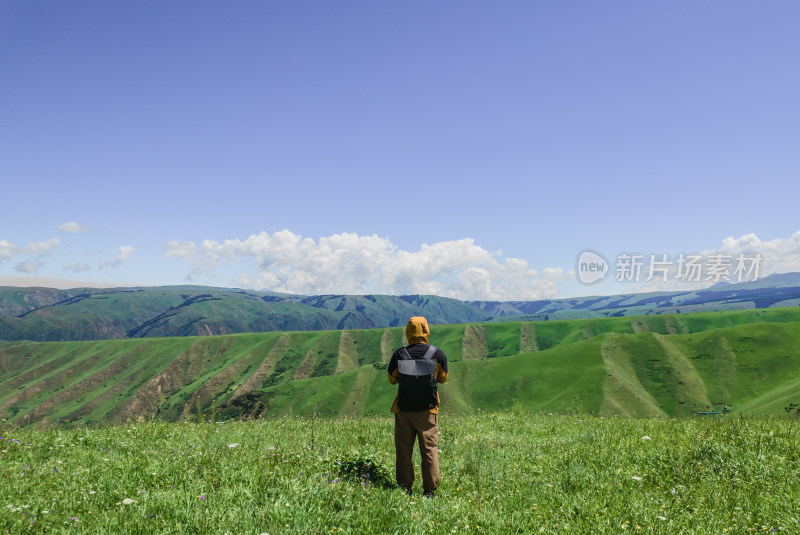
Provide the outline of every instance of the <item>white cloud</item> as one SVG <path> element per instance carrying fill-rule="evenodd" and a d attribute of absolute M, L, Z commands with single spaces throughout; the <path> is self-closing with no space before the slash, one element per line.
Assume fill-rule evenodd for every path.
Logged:
<path fill-rule="evenodd" d="M 19 252 L 19 248 L 13 244 L 5 240 L 0 240 L 0 261 L 8 260 Z"/>
<path fill-rule="evenodd" d="M 234 283 L 235 283 L 237 287 L 244 288 L 249 288 L 253 285 L 252 281 L 250 277 L 246 272 L 242 272 L 239 276 L 234 279 Z"/>
<path fill-rule="evenodd" d="M 112 262 L 104 262 L 100 263 L 100 268 L 111 267 L 118 267 L 122 263 L 130 259 L 135 248 L 129 245 L 122 246 L 117 250 L 116 260 Z"/>
<path fill-rule="evenodd" d="M 504 258 L 477 245 L 470 238 L 422 245 L 418 251 L 402 251 L 387 238 L 346 233 L 322 237 L 317 241 L 297 235 L 286 229 L 272 234 L 264 232 L 250 236 L 243 240 L 236 239 L 223 241 L 205 240 L 198 246 L 192 242 L 168 242 L 166 256 L 181 258 L 192 261 L 191 281 L 215 273 L 220 264 L 226 264 L 245 259 L 252 261 L 257 270 L 254 281 L 245 273 L 234 281 L 239 286 L 302 294 L 353 293 L 415 294 L 427 293 L 463 299 L 494 299 L 501 300 L 551 298 L 557 296 L 557 284 L 569 278 L 560 268 L 548 268 L 541 273 L 529 267 L 526 261 L 514 258 Z"/>
<path fill-rule="evenodd" d="M 45 242 L 31 243 L 22 251 L 26 254 L 37 254 L 50 251 L 60 245 L 60 240 L 56 237 Z"/>
<path fill-rule="evenodd" d="M 762 241 L 753 233 L 744 235 L 737 239 L 730 237 L 724 239 L 722 243 L 722 251 L 731 255 L 761 253 L 763 259 L 761 275 L 800 271 L 800 231 L 796 231 L 790 238 L 778 238 L 768 241 Z"/>
<path fill-rule="evenodd" d="M 61 268 L 66 271 L 71 271 L 75 273 L 86 271 L 90 270 L 90 265 L 85 263 L 72 262 Z"/>
<path fill-rule="evenodd" d="M 42 242 L 29 243 L 26 247 L 20 247 L 6 240 L 0 240 L 0 262 L 11 259 L 14 256 L 28 254 L 39 254 L 47 252 L 59 246 L 61 241 L 57 238 L 55 238 Z"/>
<path fill-rule="evenodd" d="M 122 262 L 130 259 L 135 248 L 129 245 L 120 247 L 117 253 L 117 263 Z"/>
<path fill-rule="evenodd" d="M 164 256 L 171 257 L 177 257 L 189 260 L 197 253 L 197 250 L 194 242 L 185 242 L 171 241 L 166 244 L 167 253 Z"/>
<path fill-rule="evenodd" d="M 38 273 L 39 269 L 43 264 L 42 262 L 35 263 L 31 261 L 24 261 L 17 264 L 14 269 L 16 272 L 28 274 L 34 274 Z"/>
<path fill-rule="evenodd" d="M 93 230 L 93 228 L 89 226 L 80 226 L 77 222 L 71 221 L 72 222 L 67 222 L 57 227 L 57 230 L 64 232 L 75 233 L 79 233 L 88 232 Z"/>

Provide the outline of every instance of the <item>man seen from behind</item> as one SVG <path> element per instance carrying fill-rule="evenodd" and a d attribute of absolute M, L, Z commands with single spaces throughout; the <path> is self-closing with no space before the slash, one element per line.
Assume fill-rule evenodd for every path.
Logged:
<path fill-rule="evenodd" d="M 409 345 L 394 351 L 388 369 L 388 379 L 391 384 L 399 384 L 398 391 L 391 409 L 395 416 L 396 478 L 398 485 L 410 495 L 414 479 L 414 468 L 412 462 L 412 456 L 415 439 L 419 445 L 424 496 L 432 498 L 439 485 L 438 441 L 439 433 L 438 426 L 439 398 L 437 384 L 446 382 L 448 369 L 446 356 L 443 351 L 427 343 L 430 333 L 427 321 L 423 316 L 411 317 L 406 327 L 405 333 Z"/>

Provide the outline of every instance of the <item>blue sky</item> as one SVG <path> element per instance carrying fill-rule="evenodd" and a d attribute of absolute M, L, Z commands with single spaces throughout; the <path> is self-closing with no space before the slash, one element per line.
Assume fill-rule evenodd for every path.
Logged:
<path fill-rule="evenodd" d="M 585 286 L 575 281 L 576 258 L 586 248 L 612 261 L 622 252 L 671 255 L 718 251 L 763 253 L 762 274 L 800 270 L 800 222 L 796 216 L 800 165 L 800 5 L 796 2 L 502 2 L 196 2 L 4 1 L 0 5 L 0 284 L 59 278 L 91 284 L 211 284 L 307 293 L 438 293 L 463 298 L 531 299 L 667 287 L 644 283 Z"/>

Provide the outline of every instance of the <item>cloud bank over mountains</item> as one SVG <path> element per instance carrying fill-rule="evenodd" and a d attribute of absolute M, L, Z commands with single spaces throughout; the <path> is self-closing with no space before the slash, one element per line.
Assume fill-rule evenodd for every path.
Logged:
<path fill-rule="evenodd" d="M 514 258 L 503 258 L 501 252 L 489 252 L 469 238 L 421 245 L 418 251 L 403 251 L 387 238 L 375 235 L 363 236 L 352 233 L 335 234 L 315 240 L 303 237 L 288 230 L 283 230 L 272 234 L 264 232 L 252 235 L 243 240 L 233 239 L 222 241 L 205 240 L 200 244 L 172 241 L 167 244 L 167 256 L 182 258 L 192 262 L 192 279 L 200 278 L 215 271 L 219 265 L 246 259 L 255 267 L 255 274 L 243 273 L 235 282 L 244 287 L 299 294 L 350 293 L 357 294 L 433 294 L 461 299 L 535 299 L 557 297 L 559 284 L 572 276 L 560 268 L 547 268 L 540 272 L 531 268 L 525 260 Z"/>
<path fill-rule="evenodd" d="M 385 237 L 344 233 L 313 239 L 285 230 L 271 234 L 263 232 L 240 239 L 169 242 L 166 246 L 166 256 L 191 262 L 191 271 L 185 280 L 192 282 L 213 278 L 220 268 L 242 261 L 249 262 L 252 267 L 231 281 L 239 287 L 300 294 L 319 294 L 334 293 L 433 294 L 467 300 L 530 300 L 560 297 L 559 286 L 576 280 L 575 271 L 562 268 L 532 269 L 526 260 L 502 256 L 502 252 L 491 252 L 477 244 L 470 238 L 421 245 L 417 251 L 402 250 Z M 790 238 L 762 241 L 754 234 L 725 238 L 719 247 L 702 252 L 707 255 L 715 251 L 732 255 L 760 253 L 762 257 L 759 276 L 800 270 L 800 230 Z M 709 286 L 713 283 L 704 279 L 696 283 L 650 281 L 623 285 L 626 292 L 692 289 Z M 622 288 L 609 281 L 600 286 L 607 292 L 617 293 Z M 587 288 L 584 294 L 598 293 L 599 287 Z"/>
<path fill-rule="evenodd" d="M 36 276 L 53 278 L 66 273 L 80 274 L 86 278 L 86 286 L 106 287 L 107 268 L 117 270 L 124 264 L 129 273 L 142 273 L 141 279 L 121 281 L 126 285 L 167 285 L 185 283 L 219 285 L 298 294 L 432 294 L 466 300 L 533 300 L 578 295 L 696 289 L 714 284 L 704 277 L 695 283 L 675 279 L 675 258 L 685 252 L 677 251 L 669 254 L 673 261 L 667 282 L 656 278 L 629 283 L 614 282 L 614 259 L 608 255 L 611 265 L 607 279 L 596 286 L 583 286 L 577 281 L 572 258 L 564 259 L 562 267 L 532 268 L 527 260 L 503 256 L 501 251 L 490 251 L 469 238 L 421 244 L 417 250 L 403 250 L 387 237 L 342 233 L 312 239 L 285 229 L 274 233 L 261 232 L 241 239 L 190 241 L 171 241 L 162 246 L 142 244 L 118 246 L 99 242 L 89 226 L 71 222 L 58 226 L 57 230 L 83 236 L 79 245 L 72 240 L 55 238 L 18 245 L 0 235 L 0 271 L 0 284 L 17 285 Z M 761 257 L 759 278 L 774 273 L 800 271 L 800 230 L 789 237 L 763 241 L 754 233 L 722 239 L 718 246 L 698 253 L 707 257 L 716 252 L 732 255 L 759 253 Z M 100 260 L 89 263 L 85 257 L 101 254 Z M 163 266 L 164 257 L 177 260 L 170 266 Z M 85 252 L 100 245 L 102 249 Z"/>

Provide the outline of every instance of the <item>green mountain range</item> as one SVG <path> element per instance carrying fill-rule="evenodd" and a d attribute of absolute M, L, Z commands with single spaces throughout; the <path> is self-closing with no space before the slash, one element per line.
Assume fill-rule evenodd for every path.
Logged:
<path fill-rule="evenodd" d="M 800 307 L 574 320 L 488 322 L 433 325 L 431 342 L 445 350 L 450 364 L 450 380 L 440 388 L 444 412 L 487 411 L 517 406 L 540 411 L 581 411 L 601 415 L 680 417 L 727 410 L 735 414 L 797 414 L 800 401 Z M 293 415 L 354 416 L 387 413 L 396 391 L 386 380 L 386 366 L 393 350 L 405 343 L 402 326 L 382 328 L 249 333 L 229 335 L 145 338 L 93 341 L 34 342 L 0 341 L 0 417 L 17 424 L 72 421 L 110 423 L 149 418 L 172 420 L 210 416 L 229 418 Z"/>
<path fill-rule="evenodd" d="M 721 283 L 705 290 L 686 292 L 663 292 L 531 301 L 465 301 L 429 295 L 390 296 L 386 295 L 329 295 L 305 296 L 198 286 L 174 286 L 134 288 L 58 290 L 54 289 L 0 287 L 0 340 L 65 341 L 230 334 L 250 332 L 388 328 L 403 325 L 411 315 L 423 315 L 433 324 L 469 323 L 474 322 L 598 318 L 760 308 L 775 308 L 800 305 L 800 272 L 768 276 L 756 282 L 733 284 Z"/>
<path fill-rule="evenodd" d="M 342 295 L 300 296 L 196 286 L 60 290 L 41 288 L 0 288 L 0 340 L 66 341 L 175 336 L 214 335 L 253 332 L 301 330 L 362 329 L 404 325 L 410 316 L 425 315 L 433 323 L 453 323 L 481 321 L 487 318 L 486 312 L 455 299 L 422 295 L 401 296 L 369 295 L 358 296 Z"/>

